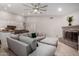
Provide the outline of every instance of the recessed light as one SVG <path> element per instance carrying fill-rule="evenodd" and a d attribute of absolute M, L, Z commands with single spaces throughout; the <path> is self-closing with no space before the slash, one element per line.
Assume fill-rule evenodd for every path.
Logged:
<path fill-rule="evenodd" d="M 13 5 L 9 4 L 6 6 L 10 7 Z"/>
<path fill-rule="evenodd" d="M 58 11 L 61 12 L 62 10 L 62 8 L 58 8 Z"/>

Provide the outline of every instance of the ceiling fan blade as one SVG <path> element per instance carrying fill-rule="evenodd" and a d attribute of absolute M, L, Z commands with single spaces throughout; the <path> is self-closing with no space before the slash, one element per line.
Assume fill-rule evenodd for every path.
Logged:
<path fill-rule="evenodd" d="M 48 10 L 40 9 L 42 11 L 46 11 Z"/>
<path fill-rule="evenodd" d="M 36 3 L 31 3 L 32 7 L 34 8 L 38 6 Z"/>
<path fill-rule="evenodd" d="M 33 3 L 30 4 L 33 6 L 35 6 L 35 4 Z"/>
<path fill-rule="evenodd" d="M 26 10 L 32 10 L 30 9 L 23 9 Z"/>
<path fill-rule="evenodd" d="M 39 8 L 44 8 L 48 6 L 49 5 L 45 5 Z"/>
<path fill-rule="evenodd" d="M 26 7 L 33 8 L 31 6 L 24 4 L 22 4 Z"/>
<path fill-rule="evenodd" d="M 31 5 L 35 8 L 40 6 L 40 3 L 31 3 Z"/>

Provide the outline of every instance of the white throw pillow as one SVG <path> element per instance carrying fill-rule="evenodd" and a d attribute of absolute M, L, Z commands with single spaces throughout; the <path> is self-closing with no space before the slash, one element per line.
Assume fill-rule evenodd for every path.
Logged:
<path fill-rule="evenodd" d="M 43 43 L 48 44 L 48 45 L 57 46 L 57 44 L 58 38 L 52 37 L 47 37 L 39 42 Z"/>
<path fill-rule="evenodd" d="M 31 46 L 31 49 L 34 50 L 36 49 L 37 45 L 37 41 L 34 39 L 24 36 L 20 36 L 19 39 L 21 41 L 30 45 L 28 46 Z"/>

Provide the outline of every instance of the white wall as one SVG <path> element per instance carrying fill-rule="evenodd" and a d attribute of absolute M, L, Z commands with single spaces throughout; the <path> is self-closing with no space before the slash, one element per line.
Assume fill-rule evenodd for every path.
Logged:
<path fill-rule="evenodd" d="M 32 32 L 36 32 L 36 28 L 37 24 L 36 26 L 37 22 L 37 20 L 40 18 L 34 17 L 27 17 L 26 20 L 26 29 L 27 29 Z"/>
<path fill-rule="evenodd" d="M 0 28 L 4 28 L 8 25 L 12 25 L 17 26 L 17 29 L 22 29 L 23 27 L 22 21 L 23 22 L 24 21 L 24 17 L 18 15 L 14 15 L 10 13 L 2 11 L 0 11 Z"/>
<path fill-rule="evenodd" d="M 31 31 L 35 31 L 33 32 L 37 31 L 35 32 L 41 32 L 46 33 L 47 36 L 57 37 L 55 36 L 61 37 L 62 35 L 62 27 L 64 26 L 68 26 L 68 24 L 67 19 L 66 21 L 67 16 L 74 16 L 74 20 L 72 24 L 73 25 L 79 25 L 79 12 L 75 12 L 64 16 L 57 16 L 52 19 L 50 19 L 50 16 L 45 16 L 47 17 L 43 16 L 41 16 L 37 17 L 39 16 L 35 17 L 27 17 L 26 23 L 27 21 L 27 28 Z"/>

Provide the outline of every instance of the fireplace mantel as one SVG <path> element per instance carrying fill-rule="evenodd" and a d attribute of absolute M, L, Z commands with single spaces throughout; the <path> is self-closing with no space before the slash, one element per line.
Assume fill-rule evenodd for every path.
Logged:
<path fill-rule="evenodd" d="M 66 31 L 66 30 L 69 31 L 79 31 L 79 25 L 75 25 L 77 26 L 66 26 L 61 28 Z"/>

